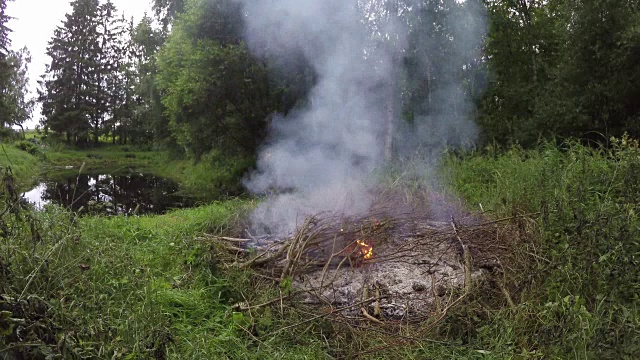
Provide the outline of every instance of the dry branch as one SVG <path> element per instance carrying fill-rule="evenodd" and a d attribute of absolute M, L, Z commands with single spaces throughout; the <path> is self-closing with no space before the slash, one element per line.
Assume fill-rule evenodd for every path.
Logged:
<path fill-rule="evenodd" d="M 488 221 L 470 215 L 453 218 L 448 222 L 431 219 L 425 213 L 409 207 L 399 208 L 391 201 L 382 201 L 375 204 L 370 212 L 355 217 L 324 213 L 308 218 L 293 232 L 284 238 L 276 239 L 272 236 L 259 237 L 261 241 L 231 237 L 215 237 L 222 247 L 233 251 L 243 247 L 252 251 L 239 252 L 239 259 L 232 266 L 255 269 L 256 275 L 274 282 L 290 279 L 297 292 L 270 300 L 258 305 L 239 304 L 239 310 L 249 310 L 277 304 L 284 310 L 286 301 L 302 302 L 310 305 L 311 318 L 301 324 L 332 314 L 346 323 L 373 322 L 393 326 L 406 322 L 414 323 L 436 318 L 461 301 L 441 298 L 446 294 L 454 295 L 457 287 L 463 289 L 465 295 L 472 291 L 474 276 L 483 276 L 479 270 L 501 267 L 501 259 L 510 254 L 512 241 L 516 237 L 517 227 L 511 221 L 521 216 Z M 328 314 L 318 314 L 319 305 L 329 305 L 333 310 Z M 369 299 L 370 305 L 360 306 L 359 299 Z M 373 249 L 373 258 L 365 257 L 369 250 Z M 511 307 L 512 300 L 501 290 Z M 369 291 L 376 291 L 371 298 Z"/>
<path fill-rule="evenodd" d="M 459 234 L 454 218 L 452 216 L 451 221 L 451 225 L 455 234 L 455 235 L 461 246 L 463 254 L 465 270 L 465 292 L 467 293 L 471 290 L 472 284 L 472 258 L 467 244 L 464 243 Z"/>
<path fill-rule="evenodd" d="M 324 314 L 317 315 L 303 321 L 281 328 L 269 334 L 271 336 L 276 334 L 282 331 L 302 325 L 313 321 L 339 313 L 343 311 L 359 307 L 363 305 L 368 304 L 376 300 L 375 298 L 371 298 L 366 300 L 350 305 L 335 309 L 332 310 Z"/>
<path fill-rule="evenodd" d="M 276 298 L 257 305 L 250 305 L 247 301 L 240 303 L 235 304 L 233 307 L 235 310 L 242 311 L 247 311 L 259 309 L 273 304 L 279 302 L 292 298 L 305 291 L 295 291 L 287 295 L 281 296 Z"/>

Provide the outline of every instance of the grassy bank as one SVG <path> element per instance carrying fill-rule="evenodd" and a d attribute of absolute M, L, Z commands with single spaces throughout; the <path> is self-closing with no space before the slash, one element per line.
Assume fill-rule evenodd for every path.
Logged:
<path fill-rule="evenodd" d="M 171 179 L 179 183 L 183 194 L 206 200 L 211 200 L 237 196 L 243 192 L 240 180 L 243 174 L 251 163 L 250 159 L 227 157 L 214 153 L 208 154 L 197 162 L 190 159 L 178 158 L 167 151 L 153 151 L 132 146 L 108 145 L 86 149 L 70 148 L 60 145 L 45 150 L 47 160 L 45 171 L 77 173 L 78 169 L 84 164 L 84 173 L 101 172 L 115 173 L 122 170 L 132 168 L 138 171 L 147 172 L 163 177 Z"/>
<path fill-rule="evenodd" d="M 43 160 L 42 156 L 35 155 L 18 148 L 14 143 L 0 143 L 0 167 L 6 169 L 11 167 L 16 185 L 20 188 L 27 188 L 37 179 L 40 174 Z"/>
<path fill-rule="evenodd" d="M 37 215 L 41 240 L 34 244 L 31 237 L 14 237 L 9 244 L 3 242 L 0 268 L 4 269 L 1 289 L 4 299 L 3 311 L 11 310 L 14 318 L 25 328 L 19 337 L 9 338 L 0 348 L 0 354 L 21 354 L 31 358 L 42 358 L 52 351 L 48 346 L 54 347 L 62 358 L 109 358 L 127 355 L 131 358 L 164 358 L 165 352 L 182 354 L 176 358 L 209 358 L 230 345 L 223 339 L 240 341 L 229 304 L 235 295 L 234 286 L 227 278 L 218 277 L 214 262 L 207 253 L 208 247 L 194 238 L 197 233 L 224 231 L 249 204 L 237 200 L 153 217 L 125 218 L 86 217 L 79 220 L 63 210 L 53 209 Z M 42 312 L 36 312 L 33 307 L 42 307 Z"/>
<path fill-rule="evenodd" d="M 232 200 L 164 215 L 126 218 L 82 217 L 55 208 L 35 215 L 36 227 L 29 226 L 29 217 L 23 215 L 24 222 L 8 222 L 15 228 L 0 246 L 1 291 L 5 300 L 0 301 L 0 354 L 28 354 L 32 357 L 54 353 L 63 358 L 278 359 L 299 359 L 352 358 L 368 349 L 383 347 L 361 357 L 376 359 L 533 359 L 600 358 L 635 359 L 640 353 L 640 311 L 638 307 L 640 242 L 639 204 L 640 151 L 637 144 L 627 139 L 619 141 L 612 149 L 592 149 L 571 142 L 559 147 L 544 145 L 536 149 L 492 149 L 445 158 L 440 172 L 448 181 L 447 192 L 461 197 L 469 209 L 484 210 L 486 217 L 501 218 L 524 213 L 533 230 L 530 243 L 522 244 L 515 250 L 522 263 L 504 264 L 504 281 L 514 303 L 511 307 L 502 299 L 490 299 L 478 288 L 423 337 L 413 339 L 410 327 L 381 333 L 374 325 L 355 330 L 318 319 L 297 327 L 286 327 L 310 317 L 295 306 L 281 308 L 278 304 L 243 313 L 234 311 L 234 304 L 247 300 L 256 305 L 288 290 L 251 277 L 249 271 L 230 270 L 226 265 L 234 261 L 197 236 L 202 233 L 232 233 L 253 203 L 245 200 Z M 21 327 L 20 340 L 12 330 Z"/>
<path fill-rule="evenodd" d="M 210 201 L 233 197 L 243 194 L 244 190 L 241 184 L 242 176 L 252 164 L 252 159 L 241 157 L 231 157 L 212 152 L 203 156 L 197 161 L 179 156 L 167 151 L 155 151 L 145 146 L 115 145 L 101 143 L 95 147 L 81 148 L 68 146 L 63 143 L 46 144 L 34 131 L 27 131 L 26 138 L 32 141 L 38 141 L 38 145 L 25 140 L 20 140 L 5 142 L 0 150 L 0 166 L 11 167 L 17 184 L 22 191 L 34 184 L 42 174 L 47 173 L 55 177 L 73 176 L 82 168 L 83 173 L 117 173 L 131 169 L 152 174 L 170 179 L 180 184 L 180 190 L 183 195 L 194 197 L 206 201 Z"/>

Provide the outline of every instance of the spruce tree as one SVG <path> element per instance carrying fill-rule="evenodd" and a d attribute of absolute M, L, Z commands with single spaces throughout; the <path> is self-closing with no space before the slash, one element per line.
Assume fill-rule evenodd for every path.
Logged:
<path fill-rule="evenodd" d="M 110 0 L 102 4 L 97 0 L 76 0 L 71 3 L 72 11 L 67 15 L 63 24 L 56 29 L 47 49 L 51 61 L 41 82 L 40 97 L 45 128 L 66 136 L 67 141 L 82 145 L 91 139 L 94 143 L 98 142 L 101 135 L 114 130 L 122 113 L 121 109 L 125 99 L 126 80 L 123 68 L 126 56 L 126 45 L 123 39 L 125 31 L 125 20 L 116 16 L 117 9 Z"/>

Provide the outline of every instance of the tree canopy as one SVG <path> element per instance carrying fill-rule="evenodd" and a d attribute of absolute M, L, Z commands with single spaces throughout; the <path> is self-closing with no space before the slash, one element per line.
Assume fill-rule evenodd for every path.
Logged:
<path fill-rule="evenodd" d="M 396 124 L 393 131 L 419 126 L 430 126 L 436 118 L 448 123 L 446 143 L 462 136 L 461 119 L 471 119 L 478 124 L 483 142 L 534 144 L 541 136 L 580 137 L 605 139 L 626 132 L 638 136 L 640 105 L 640 32 L 637 0 L 523 0 L 415 1 L 393 0 L 361 0 L 354 2 L 372 36 L 368 57 L 386 47 L 400 46 L 404 49 L 391 65 L 395 70 L 394 83 L 389 88 L 389 116 Z M 211 151 L 252 156 L 265 138 L 271 114 L 287 112 L 304 105 L 309 91 L 318 80 L 305 54 L 291 54 L 285 63 L 276 57 L 255 57 L 244 42 L 244 24 L 248 16 L 261 16 L 247 12 L 239 0 L 155 0 L 153 5 L 155 20 L 147 15 L 136 24 L 119 17 L 111 1 L 73 0 L 72 10 L 54 33 L 47 50 L 51 61 L 41 82 L 40 97 L 45 127 L 75 143 L 95 142 L 101 135 L 111 135 L 114 141 L 148 143 L 174 148 L 197 158 Z M 9 47 L 3 0 L 0 21 L 0 80 L 8 82 Z M 3 124 L 19 122 L 24 116 L 5 115 Z M 23 56 L 12 64 L 26 63 L 29 56 Z M 469 33 L 486 34 L 469 38 Z M 7 107 L 7 98 L 0 105 Z"/>

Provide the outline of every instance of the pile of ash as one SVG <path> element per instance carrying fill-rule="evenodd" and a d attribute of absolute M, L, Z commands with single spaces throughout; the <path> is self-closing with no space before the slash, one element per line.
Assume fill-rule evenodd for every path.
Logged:
<path fill-rule="evenodd" d="M 348 217 L 325 214 L 309 217 L 293 234 L 277 239 L 264 237 L 247 239 L 217 238 L 222 244 L 237 243 L 227 246 L 230 251 L 241 252 L 244 256 L 237 257 L 233 266 L 252 268 L 261 276 L 277 282 L 291 281 L 296 294 L 288 299 L 320 309 L 328 307 L 338 316 L 377 322 L 420 321 L 436 315 L 458 303 L 474 285 L 502 272 L 502 259 L 507 257 L 520 232 L 517 223 L 508 219 L 489 221 L 473 214 L 457 218 L 450 216 L 450 221 L 434 220 L 428 213 L 407 209 L 391 214 L 385 211 L 372 211 L 365 215 Z"/>

